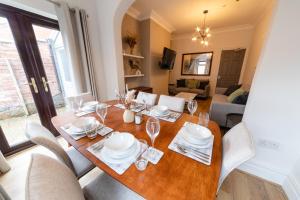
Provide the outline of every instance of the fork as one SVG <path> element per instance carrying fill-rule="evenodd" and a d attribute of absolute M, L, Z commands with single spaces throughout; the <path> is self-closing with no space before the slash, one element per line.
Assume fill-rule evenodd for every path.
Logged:
<path fill-rule="evenodd" d="M 201 156 L 192 152 L 193 151 L 188 151 L 179 145 L 177 145 L 177 149 L 181 152 L 185 154 L 189 154 L 202 161 L 203 162 L 207 163 L 208 161 L 209 163 L 209 159 Z"/>

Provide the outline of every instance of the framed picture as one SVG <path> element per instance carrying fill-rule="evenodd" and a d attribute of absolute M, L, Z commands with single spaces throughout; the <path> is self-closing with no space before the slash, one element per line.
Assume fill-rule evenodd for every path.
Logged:
<path fill-rule="evenodd" d="M 209 76 L 211 71 L 211 67 L 213 56 L 213 52 L 201 52 L 199 53 L 187 53 L 182 55 L 182 62 L 181 71 L 181 75 L 185 75 L 202 76 Z"/>

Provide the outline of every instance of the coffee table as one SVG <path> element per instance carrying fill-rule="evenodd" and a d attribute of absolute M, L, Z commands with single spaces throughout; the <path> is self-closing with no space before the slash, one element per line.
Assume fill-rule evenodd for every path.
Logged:
<path fill-rule="evenodd" d="M 187 102 L 194 99 L 197 95 L 198 94 L 185 92 L 181 92 L 176 95 L 175 96 L 180 98 L 184 98 L 186 102 Z"/>

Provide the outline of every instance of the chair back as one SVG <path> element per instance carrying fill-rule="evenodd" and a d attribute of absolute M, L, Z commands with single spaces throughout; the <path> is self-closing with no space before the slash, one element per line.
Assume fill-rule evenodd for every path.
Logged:
<path fill-rule="evenodd" d="M 74 96 L 66 97 L 65 102 L 66 100 L 66 104 L 70 107 L 71 107 L 71 102 L 72 102 L 76 99 L 78 99 L 79 101 L 79 99 L 83 101 L 83 103 L 86 102 L 90 101 L 94 101 L 97 99 L 90 93 L 84 93 Z"/>
<path fill-rule="evenodd" d="M 0 152 L 0 175 L 1 173 L 5 173 L 7 172 L 11 169 L 8 163 L 3 155 L 1 151 Z"/>
<path fill-rule="evenodd" d="M 33 154 L 31 160 L 28 170 L 25 189 L 25 200 L 45 200 L 62 199 L 85 200 L 83 192 L 77 179 L 70 169 L 60 162 L 56 160 L 46 156 L 37 154 Z"/>
<path fill-rule="evenodd" d="M 162 105 L 166 106 L 171 110 L 179 112 L 183 112 L 185 104 L 185 100 L 183 98 L 167 96 L 165 95 L 160 95 L 160 96 L 159 100 L 158 105 Z"/>
<path fill-rule="evenodd" d="M 223 138 L 223 155 L 221 173 L 220 180 L 219 178 L 218 190 L 218 192 L 221 186 L 221 185 L 225 179 L 229 174 L 231 172 L 240 165 L 255 156 L 255 149 L 252 138 L 243 122 L 241 122 L 228 131 Z"/>
<path fill-rule="evenodd" d="M 74 167 L 70 158 L 63 148 L 60 145 L 57 141 L 54 135 L 47 129 L 41 125 L 35 122 L 28 122 L 26 127 L 25 134 L 30 141 L 36 144 L 43 146 L 52 152 L 64 163 L 72 170 L 75 172 Z"/>
<path fill-rule="evenodd" d="M 157 94 L 153 94 L 144 92 L 139 91 L 141 92 L 138 92 L 138 94 L 136 100 L 137 103 L 146 103 L 147 105 L 151 105 L 151 106 L 155 105 L 157 97 Z"/>
<path fill-rule="evenodd" d="M 2 186 L 0 184 L 0 200 L 11 200 L 11 199 L 6 192 Z"/>

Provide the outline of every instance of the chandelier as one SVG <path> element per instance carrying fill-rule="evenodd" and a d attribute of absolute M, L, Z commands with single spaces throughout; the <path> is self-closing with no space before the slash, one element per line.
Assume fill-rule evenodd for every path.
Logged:
<path fill-rule="evenodd" d="M 208 27 L 206 27 L 206 15 L 208 14 L 208 10 L 204 10 L 203 12 L 204 16 L 204 18 L 203 22 L 201 26 L 197 26 L 195 29 L 195 32 L 192 37 L 192 41 L 196 41 L 199 40 L 202 45 L 207 46 L 208 46 L 208 38 L 211 37 L 210 28 Z"/>

